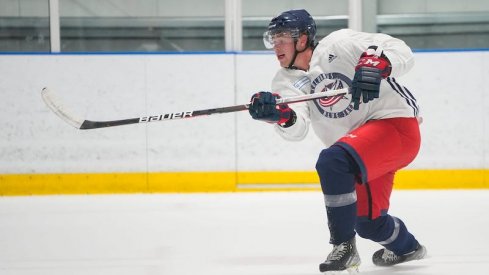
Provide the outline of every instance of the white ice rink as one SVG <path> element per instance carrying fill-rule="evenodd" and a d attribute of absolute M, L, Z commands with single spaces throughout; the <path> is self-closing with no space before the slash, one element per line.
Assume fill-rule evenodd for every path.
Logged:
<path fill-rule="evenodd" d="M 57 275 L 76 274 L 125 275 L 154 274 L 177 275 L 198 274 L 221 275 L 298 275 L 319 274 L 318 265 L 330 251 L 322 194 L 318 192 L 194 194 L 67 196 L 0 197 L 0 275 Z M 412 262 L 390 268 L 375 267 L 369 258 L 380 246 L 362 239 L 357 240 L 362 259 L 361 274 L 489 274 L 489 214 L 489 190 L 454 190 L 450 191 L 393 191 L 391 214 L 402 218 L 417 237 L 427 247 L 429 257 L 423 261 Z"/>

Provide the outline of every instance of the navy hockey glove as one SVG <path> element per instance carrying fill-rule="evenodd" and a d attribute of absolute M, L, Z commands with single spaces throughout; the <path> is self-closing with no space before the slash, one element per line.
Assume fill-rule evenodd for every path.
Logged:
<path fill-rule="evenodd" d="M 286 104 L 276 105 L 276 100 L 281 96 L 275 93 L 265 92 L 262 91 L 254 94 L 251 98 L 249 108 L 249 112 L 253 119 L 258 120 L 264 121 L 270 123 L 276 123 L 284 127 L 290 127 L 293 123 L 291 118 L 295 116 L 295 114 L 291 108 Z"/>
<path fill-rule="evenodd" d="M 354 104 L 354 109 L 359 110 L 360 99 L 362 98 L 363 103 L 366 103 L 374 99 L 379 97 L 379 95 L 381 80 L 389 76 L 392 68 L 389 60 L 381 51 L 379 53 L 376 46 L 370 46 L 367 51 L 362 54 L 358 63 L 355 69 L 355 73 L 352 84 L 352 100 Z"/>

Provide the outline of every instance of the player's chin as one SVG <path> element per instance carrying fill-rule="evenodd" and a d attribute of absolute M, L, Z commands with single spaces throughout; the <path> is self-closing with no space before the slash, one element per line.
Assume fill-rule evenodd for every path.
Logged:
<path fill-rule="evenodd" d="M 281 58 L 280 59 L 277 55 L 277 58 L 282 68 L 283 67 L 288 67 L 289 62 L 288 61 L 285 57 L 285 56 Z"/>

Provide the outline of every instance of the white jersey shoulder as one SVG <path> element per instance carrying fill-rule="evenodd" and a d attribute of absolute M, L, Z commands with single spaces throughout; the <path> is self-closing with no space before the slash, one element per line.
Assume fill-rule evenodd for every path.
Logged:
<path fill-rule="evenodd" d="M 403 75 L 411 69 L 414 63 L 414 59 L 411 50 L 403 41 L 384 34 L 374 34 L 359 32 L 348 29 L 343 29 L 332 33 L 320 41 L 314 51 L 308 72 L 281 68 L 272 81 L 272 90 L 284 96 L 292 96 L 302 94 L 319 93 L 327 90 L 344 88 L 350 86 L 354 75 L 354 69 L 362 53 L 370 46 L 377 46 L 387 57 L 392 65 L 392 76 L 382 81 L 380 97 L 368 103 L 362 103 L 359 110 L 354 110 L 350 95 L 344 95 L 310 101 L 291 105 L 298 118 L 296 124 L 288 128 L 275 127 L 281 136 L 289 140 L 302 140 L 306 135 L 310 123 L 316 134 L 326 146 L 330 146 L 337 140 L 352 130 L 372 119 L 381 119 L 397 117 L 413 117 L 418 115 L 419 109 L 415 98 L 411 92 L 392 77 Z"/>

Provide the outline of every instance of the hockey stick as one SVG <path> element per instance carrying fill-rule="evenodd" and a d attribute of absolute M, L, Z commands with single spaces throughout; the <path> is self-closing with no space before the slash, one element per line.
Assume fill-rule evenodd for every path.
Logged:
<path fill-rule="evenodd" d="M 200 116 L 235 112 L 247 110 L 250 104 L 246 104 L 224 107 L 207 109 L 191 111 L 187 111 L 140 117 L 119 120 L 105 121 L 94 121 L 82 119 L 70 112 L 53 93 L 49 88 L 43 88 L 41 92 L 41 96 L 48 107 L 57 115 L 67 123 L 78 129 L 92 129 L 109 127 L 132 124 L 144 123 L 169 120 L 189 118 Z M 342 88 L 344 89 L 332 90 L 324 92 L 283 98 L 277 99 L 277 104 L 304 102 L 305 101 L 328 97 L 342 95 L 349 93 L 349 88 Z"/>

